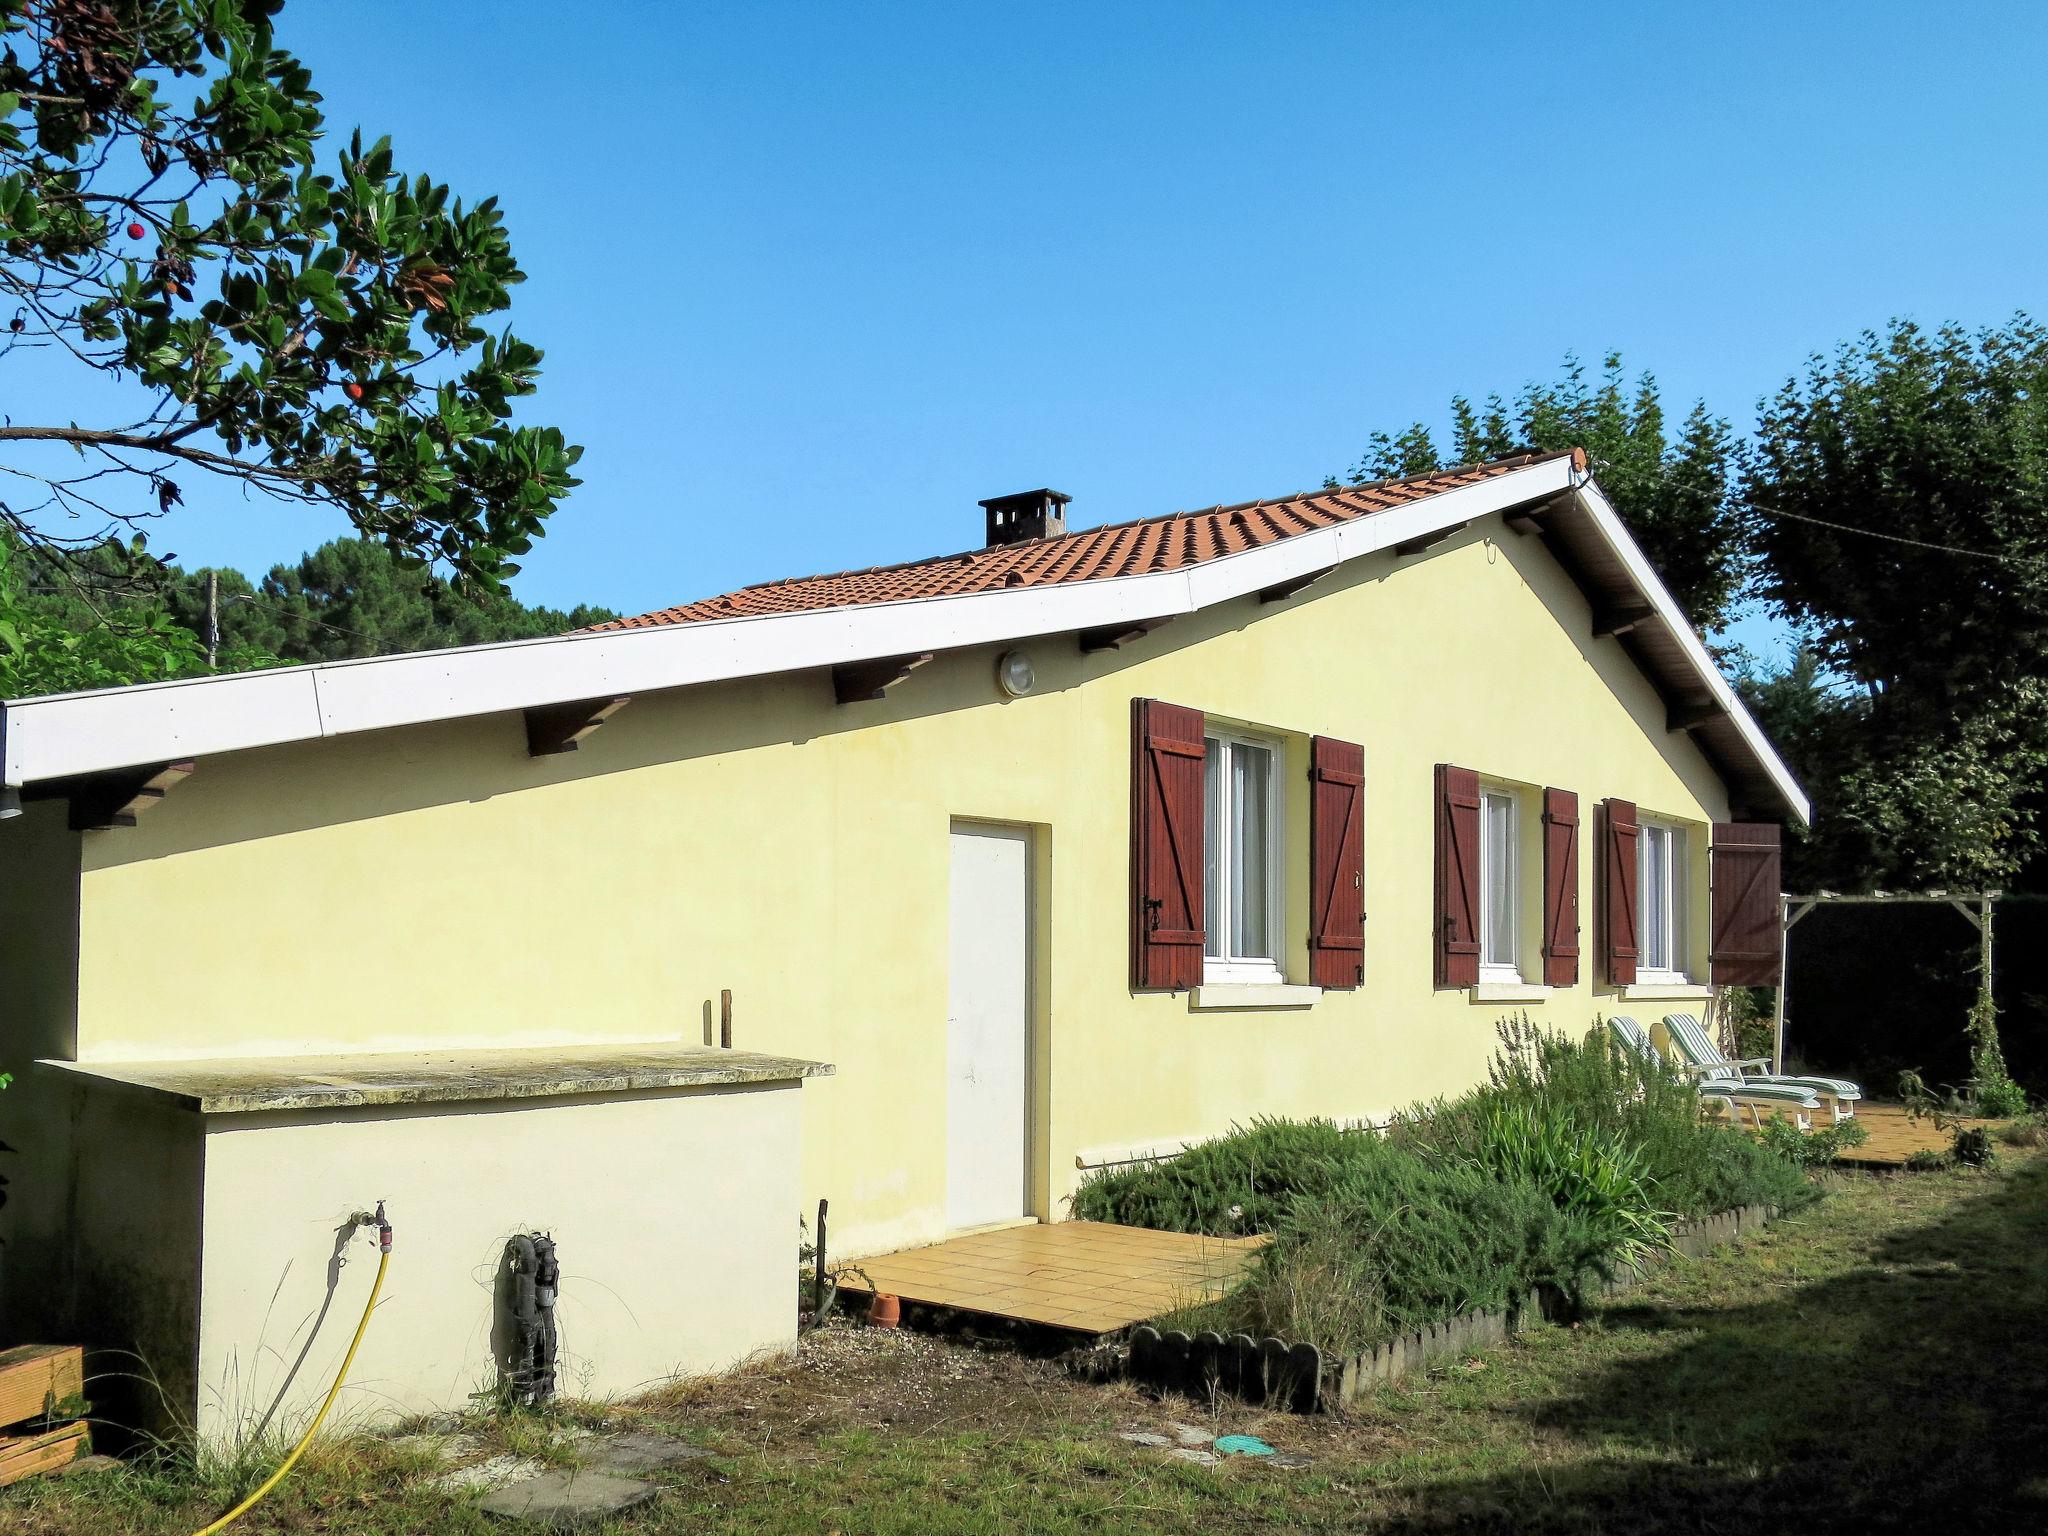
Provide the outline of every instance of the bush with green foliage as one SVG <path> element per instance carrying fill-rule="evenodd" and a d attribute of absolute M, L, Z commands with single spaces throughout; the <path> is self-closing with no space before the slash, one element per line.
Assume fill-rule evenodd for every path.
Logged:
<path fill-rule="evenodd" d="M 1982 1126 L 1956 1126 L 1952 1138 L 1952 1158 L 1957 1165 L 1980 1168 L 1991 1167 L 1996 1161 L 1996 1151 L 1989 1132 Z"/>
<path fill-rule="evenodd" d="M 2037 1110 L 2011 1120 L 1996 1129 L 1997 1139 L 2009 1145 L 2026 1148 L 2048 1146 L 2048 1111 Z"/>
<path fill-rule="evenodd" d="M 1788 1208 L 1815 1198 L 1802 1171 L 1740 1132 L 1701 1123 L 1697 1092 L 1669 1071 L 1621 1054 L 1600 1030 L 1583 1042 L 1546 1034 L 1523 1017 L 1507 1022 L 1488 1083 L 1457 1099 L 1421 1105 L 1383 1135 L 1344 1131 L 1328 1121 L 1262 1120 L 1165 1162 L 1111 1171 L 1084 1182 L 1073 1201 L 1077 1217 L 1213 1234 L 1269 1231 L 1274 1237 L 1238 1291 L 1205 1311 L 1201 1325 L 1273 1334 L 1346 1350 L 1464 1312 L 1497 1308 L 1541 1285 L 1576 1297 L 1590 1276 L 1607 1276 L 1665 1242 L 1671 1220 L 1755 1204 Z"/>
<path fill-rule="evenodd" d="M 0 523 L 53 554 L 71 548 L 81 514 L 131 529 L 181 503 L 193 483 L 331 510 L 415 568 L 435 567 L 482 591 L 498 591 L 573 486 L 579 450 L 556 429 L 514 418 L 518 402 L 536 392 L 542 353 L 502 324 L 521 274 L 495 197 L 468 201 L 400 165 L 387 139 L 331 135 L 309 72 L 272 30 L 283 0 L 153 0 L 148 4 L 9 0 L 0 7 L 0 267 L 10 314 L 0 358 L 11 365 L 7 420 L 0 424 Z M 90 398 L 102 415 L 79 423 L 61 405 Z"/>
<path fill-rule="evenodd" d="M 1730 987 L 1722 989 L 1721 1004 L 1725 1026 L 1735 1043 L 1735 1057 L 1739 1060 L 1770 1059 L 1773 1055 L 1775 1043 L 1773 1025 L 1772 990 L 1764 987 Z"/>
<path fill-rule="evenodd" d="M 1972 1073 L 1969 1092 L 1977 1114 L 1991 1118 L 2007 1118 L 2025 1113 L 2028 1100 L 2022 1087 L 2010 1076 L 1998 1035 L 1996 1006 L 1989 989 L 1980 989 L 1967 1017 L 1966 1032 L 1971 1044 Z"/>
<path fill-rule="evenodd" d="M 1789 1120 L 1773 1118 L 1764 1123 L 1758 1136 L 1762 1146 L 1796 1167 L 1820 1167 L 1834 1163 L 1847 1151 L 1865 1143 L 1868 1138 L 1867 1128 L 1853 1119 L 1808 1131 L 1802 1130 Z"/>
<path fill-rule="evenodd" d="M 1192 1147 L 1175 1159 L 1114 1170 L 1085 1180 L 1072 1198 L 1073 1214 L 1080 1219 L 1212 1235 L 1275 1231 L 1297 1196 L 1326 1194 L 1371 1138 L 1343 1131 L 1327 1120 L 1261 1119 L 1224 1136 Z"/>
<path fill-rule="evenodd" d="M 1643 1155 L 1613 1129 L 1552 1112 L 1545 1104 L 1495 1095 L 1484 1097 L 1462 1126 L 1474 1139 L 1456 1152 L 1457 1163 L 1490 1175 L 1506 1186 L 1527 1186 L 1543 1191 L 1574 1224 L 1598 1264 L 1630 1264 L 1669 1242 L 1670 1214 L 1661 1209 Z"/>

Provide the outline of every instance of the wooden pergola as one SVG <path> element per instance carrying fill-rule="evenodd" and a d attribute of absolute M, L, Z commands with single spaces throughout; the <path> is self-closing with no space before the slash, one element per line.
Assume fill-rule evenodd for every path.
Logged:
<path fill-rule="evenodd" d="M 1792 928 L 1819 905 L 1848 905 L 1940 904 L 1952 907 L 1979 932 L 1981 987 L 1989 991 L 1992 981 L 1994 903 L 2004 898 L 2004 891 L 1954 892 L 1939 889 L 1916 893 L 1874 892 L 1866 894 L 1847 894 L 1828 891 L 1799 895 L 1781 894 L 1779 900 L 1780 943 L 1779 974 L 1773 1017 L 1773 1072 L 1783 1072 L 1785 1003 L 1789 973 L 1788 967 L 1789 935 Z"/>

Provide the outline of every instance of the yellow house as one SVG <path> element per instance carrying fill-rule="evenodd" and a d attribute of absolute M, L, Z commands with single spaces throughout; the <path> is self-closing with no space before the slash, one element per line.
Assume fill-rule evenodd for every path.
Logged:
<path fill-rule="evenodd" d="M 229 1435 L 318 1397 L 364 1290 L 345 1220 L 383 1198 L 399 1230 L 393 1285 L 357 1368 L 359 1412 L 457 1403 L 493 1378 L 493 1269 L 513 1233 L 551 1230 L 562 1251 L 565 1386 L 605 1393 L 789 1343 L 798 1215 L 829 1196 L 837 1254 L 892 1250 L 1005 1219 L 1058 1220 L 1085 1170 L 1169 1150 L 1260 1114 L 1370 1121 L 1481 1078 L 1505 1011 L 1576 1029 L 1625 1004 L 1657 1011 L 1776 974 L 1776 828 L 1808 805 L 1575 454 L 1552 455 L 1070 533 L 1056 492 L 988 501 L 981 548 L 905 566 L 770 584 L 566 637 L 19 701 L 5 705 L 0 904 L 13 1201 L 6 1210 L 5 1327 L 143 1355 L 174 1416 Z"/>

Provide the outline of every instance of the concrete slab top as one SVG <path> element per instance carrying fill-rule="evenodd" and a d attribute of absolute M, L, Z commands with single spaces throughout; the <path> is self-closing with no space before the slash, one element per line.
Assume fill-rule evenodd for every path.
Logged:
<path fill-rule="evenodd" d="M 39 1061 L 37 1067 L 161 1097 L 204 1114 L 240 1113 L 533 1098 L 796 1081 L 835 1072 L 831 1064 L 670 1042 L 610 1045 L 314 1056 L 111 1062 Z"/>

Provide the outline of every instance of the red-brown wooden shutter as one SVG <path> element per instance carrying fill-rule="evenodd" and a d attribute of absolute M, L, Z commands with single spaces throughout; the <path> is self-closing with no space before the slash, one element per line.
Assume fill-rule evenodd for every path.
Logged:
<path fill-rule="evenodd" d="M 1640 832 L 1635 803 L 1617 799 L 1603 801 L 1602 827 L 1603 923 L 1607 982 L 1618 987 L 1635 983 L 1639 956 L 1638 847 Z"/>
<path fill-rule="evenodd" d="M 1198 711 L 1147 699 L 1134 700 L 1132 802 L 1133 986 L 1138 989 L 1179 990 L 1201 983 L 1204 943 L 1204 716 Z"/>
<path fill-rule="evenodd" d="M 1544 794 L 1543 833 L 1544 928 L 1542 949 L 1545 986 L 1573 986 L 1579 979 L 1579 830 L 1578 797 L 1574 792 L 1547 787 Z"/>
<path fill-rule="evenodd" d="M 1716 823 L 1712 828 L 1711 863 L 1712 907 L 1711 982 L 1722 985 L 1777 986 L 1780 982 L 1781 829 L 1772 823 Z"/>
<path fill-rule="evenodd" d="M 1311 982 L 1329 989 L 1353 989 L 1363 984 L 1363 825 L 1364 759 L 1362 746 L 1317 735 L 1311 741 L 1311 922 L 1309 943 Z"/>
<path fill-rule="evenodd" d="M 1436 769 L 1435 858 L 1435 946 L 1437 987 L 1453 988 L 1477 985 L 1479 966 L 1479 882 L 1480 796 L 1477 772 L 1439 764 Z"/>

